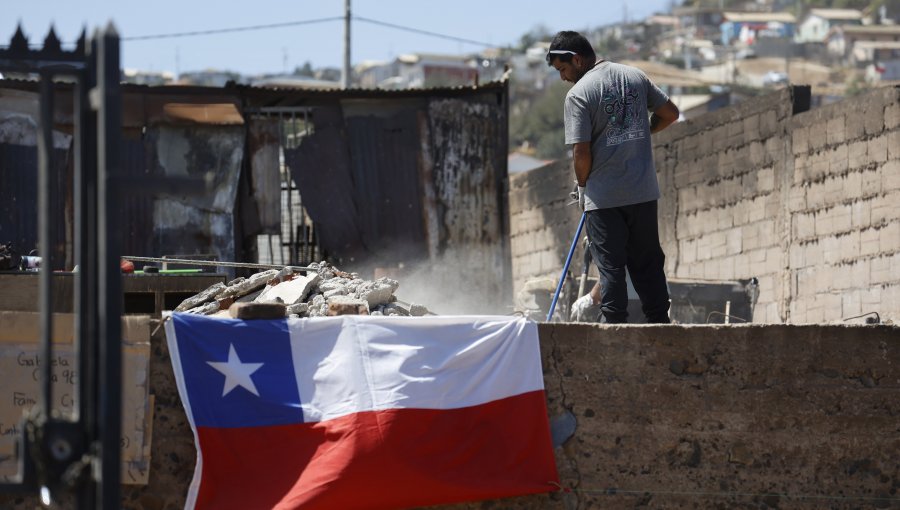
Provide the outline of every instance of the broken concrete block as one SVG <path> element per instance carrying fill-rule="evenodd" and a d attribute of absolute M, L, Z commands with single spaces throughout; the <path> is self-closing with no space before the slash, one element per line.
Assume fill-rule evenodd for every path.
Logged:
<path fill-rule="evenodd" d="M 390 303 L 383 306 L 382 309 L 383 314 L 389 316 L 409 316 L 409 310 L 402 306 L 396 303 Z"/>
<path fill-rule="evenodd" d="M 200 293 L 185 300 L 175 308 L 176 312 L 186 311 L 197 307 L 202 304 L 214 299 L 219 292 L 220 292 L 227 287 L 222 283 L 216 283 Z"/>
<path fill-rule="evenodd" d="M 348 293 L 347 288 L 333 288 L 335 289 L 327 290 L 323 294 L 326 300 L 336 296 L 347 295 Z"/>
<path fill-rule="evenodd" d="M 265 286 L 267 281 L 273 278 L 279 271 L 272 269 L 255 274 L 248 278 L 243 280 L 236 284 L 225 288 L 216 295 L 216 299 L 233 298 L 237 298 L 243 296 L 259 289 Z"/>
<path fill-rule="evenodd" d="M 319 263 L 311 263 L 308 267 L 317 273 L 323 281 L 329 280 L 335 276 L 333 269 L 327 262 L 323 261 Z"/>
<path fill-rule="evenodd" d="M 324 293 L 328 291 L 339 289 L 346 289 L 347 284 L 351 281 L 341 277 L 336 277 L 329 280 L 320 282 L 319 287 L 320 292 Z"/>
<path fill-rule="evenodd" d="M 301 316 L 307 314 L 310 306 L 306 303 L 295 303 L 287 306 L 287 314 L 292 315 Z"/>
<path fill-rule="evenodd" d="M 263 292 L 255 299 L 255 302 L 271 302 L 279 299 L 286 304 L 294 304 L 303 301 L 317 284 L 321 278 L 317 274 L 313 274 L 309 276 L 298 276 L 293 279 L 281 282 L 273 286 L 267 286 Z"/>
<path fill-rule="evenodd" d="M 328 302 L 327 316 L 350 315 L 369 315 L 369 309 L 367 303 L 361 299 L 340 295 L 326 301 Z"/>
<path fill-rule="evenodd" d="M 219 303 L 216 301 L 212 301 L 200 305 L 185 311 L 187 313 L 202 315 L 209 315 L 213 314 L 217 312 L 221 309 Z"/>
<path fill-rule="evenodd" d="M 286 317 L 286 308 L 284 304 L 270 302 L 262 303 L 250 303 L 245 302 L 241 303 L 235 303 L 228 308 L 231 317 L 246 320 L 278 319 Z"/>
<path fill-rule="evenodd" d="M 327 306 L 326 301 L 323 295 L 317 294 L 310 300 L 308 304 L 309 306 L 308 313 L 310 317 L 325 316 L 327 312 Z"/>
<path fill-rule="evenodd" d="M 409 315 L 416 317 L 420 316 L 424 316 L 429 312 L 427 308 L 423 305 L 417 304 L 410 304 Z"/>
<path fill-rule="evenodd" d="M 367 301 L 370 308 L 383 304 L 390 303 L 394 293 L 399 286 L 397 281 L 386 277 L 382 277 L 374 281 L 361 283 L 356 292 L 356 296 Z"/>

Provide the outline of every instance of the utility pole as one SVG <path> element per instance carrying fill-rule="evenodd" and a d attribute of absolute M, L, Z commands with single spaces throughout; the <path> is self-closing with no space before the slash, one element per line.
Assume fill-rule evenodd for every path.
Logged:
<path fill-rule="evenodd" d="M 347 90 L 350 86 L 351 70 L 351 0 L 345 0 L 345 29 L 344 52 L 344 59 L 342 77 L 342 88 Z"/>

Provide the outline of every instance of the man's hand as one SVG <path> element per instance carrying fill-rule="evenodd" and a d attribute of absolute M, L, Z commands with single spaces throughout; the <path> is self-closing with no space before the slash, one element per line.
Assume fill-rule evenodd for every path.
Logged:
<path fill-rule="evenodd" d="M 571 204 L 578 203 L 580 210 L 584 212 L 585 206 L 585 187 L 578 185 L 578 181 L 576 180 L 573 188 L 569 195 L 572 200 Z"/>
<path fill-rule="evenodd" d="M 670 100 L 669 101 L 655 110 L 651 116 L 650 123 L 651 133 L 654 134 L 664 129 L 679 119 L 680 112 L 676 105 Z"/>

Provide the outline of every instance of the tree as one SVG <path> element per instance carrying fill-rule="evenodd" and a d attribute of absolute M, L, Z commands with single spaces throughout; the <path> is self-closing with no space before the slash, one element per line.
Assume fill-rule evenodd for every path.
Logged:
<path fill-rule="evenodd" d="M 518 43 L 517 48 L 519 51 L 523 52 L 536 43 L 542 41 L 549 41 L 553 35 L 545 25 L 540 24 L 535 26 L 530 30 L 521 36 Z"/>
<path fill-rule="evenodd" d="M 535 148 L 537 157 L 547 159 L 556 159 L 566 156 L 567 150 L 564 139 L 563 107 L 565 96 L 571 85 L 558 80 L 548 87 L 542 95 L 537 98 L 529 105 L 519 105 L 510 117 L 510 140 L 515 145 L 521 145 L 526 142 Z"/>

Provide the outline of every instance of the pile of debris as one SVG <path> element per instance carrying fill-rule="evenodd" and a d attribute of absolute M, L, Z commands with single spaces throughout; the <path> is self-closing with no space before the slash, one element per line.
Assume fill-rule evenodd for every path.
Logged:
<path fill-rule="evenodd" d="M 238 278 L 226 284 L 218 283 L 187 299 L 175 308 L 176 312 L 233 317 L 241 317 L 238 310 L 250 303 L 270 305 L 265 313 L 291 317 L 317 317 L 348 314 L 399 316 L 422 316 L 430 313 L 423 305 L 407 304 L 399 301 L 394 294 L 400 283 L 390 278 L 381 278 L 371 281 L 361 279 L 357 273 L 349 273 L 338 270 L 326 262 L 312 263 L 306 269 L 287 267 L 280 270 L 272 269 L 255 274 L 247 278 Z"/>

